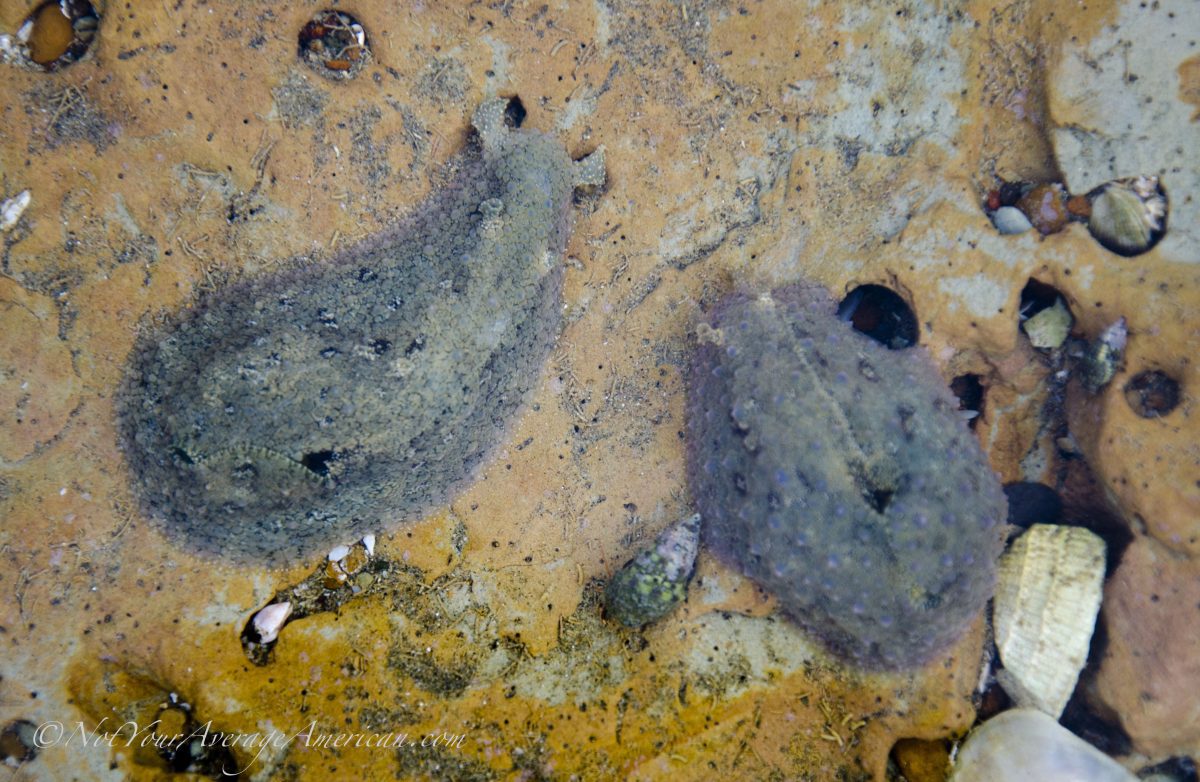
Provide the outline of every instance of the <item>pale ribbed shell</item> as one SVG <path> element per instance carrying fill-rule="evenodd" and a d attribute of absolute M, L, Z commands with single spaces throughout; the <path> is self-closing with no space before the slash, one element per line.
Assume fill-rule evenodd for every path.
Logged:
<path fill-rule="evenodd" d="M 1083 528 L 1036 524 L 1014 542 L 1000 560 L 994 607 L 995 638 L 1004 667 L 1001 683 L 1019 705 L 1037 708 L 1057 719 L 1071 696 L 1086 659 L 1101 598 L 1105 564 L 1105 545 L 1100 538 Z"/>

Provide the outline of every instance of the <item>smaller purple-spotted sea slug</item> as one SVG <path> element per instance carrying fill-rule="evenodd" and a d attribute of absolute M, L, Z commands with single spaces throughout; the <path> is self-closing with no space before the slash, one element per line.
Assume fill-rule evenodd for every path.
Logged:
<path fill-rule="evenodd" d="M 699 344 L 690 372 L 687 406 L 689 480 L 697 508 L 704 519 L 704 543 L 726 562 L 765 587 L 779 599 L 782 610 L 848 663 L 872 669 L 902 669 L 922 665 L 952 644 L 978 614 L 994 590 L 996 560 L 1003 549 L 1006 503 L 1002 488 L 929 357 L 920 349 L 890 351 L 837 318 L 827 292 L 793 285 L 758 297 L 735 293 L 721 301 L 698 327 Z"/>

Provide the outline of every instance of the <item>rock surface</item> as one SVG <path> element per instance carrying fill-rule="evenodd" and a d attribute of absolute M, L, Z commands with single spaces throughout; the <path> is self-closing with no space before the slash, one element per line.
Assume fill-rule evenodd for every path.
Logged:
<path fill-rule="evenodd" d="M 1197 50 L 1196 31 L 1200 29 L 1200 6 L 1190 0 L 1162 0 L 1153 4 L 1127 0 L 1119 4 L 1113 18 L 1098 34 L 1087 40 L 1065 43 L 1050 64 L 1048 109 L 1056 157 L 1070 191 L 1083 194 L 1113 179 L 1143 175 L 1159 176 L 1170 197 L 1170 229 L 1162 244 L 1162 256 L 1176 262 L 1200 263 L 1200 146 L 1197 142 L 1196 120 L 1200 107 L 1200 54 Z"/>
<path fill-rule="evenodd" d="M 1060 4 L 835 2 L 526 4 L 355 3 L 374 57 L 355 79 L 324 81 L 297 58 L 297 38 L 314 7 L 249 0 L 237 4 L 107 3 L 92 51 L 57 74 L 4 67 L 0 86 L 0 202 L 29 189 L 33 199 L 0 246 L 0 332 L 0 564 L 0 725 L 151 714 L 175 691 L 218 730 L 346 730 L 468 733 L 462 746 L 397 750 L 304 747 L 235 756 L 264 778 L 326 779 L 332 773 L 381 778 L 439 775 L 677 779 L 691 771 L 726 778 L 881 778 L 897 737 L 942 739 L 969 728 L 983 632 L 976 626 L 941 660 L 906 676 L 858 677 L 829 662 L 751 584 L 702 550 L 687 604 L 643 634 L 602 624 L 595 587 L 672 521 L 685 516 L 682 375 L 697 313 L 735 285 L 769 288 L 809 277 L 840 297 L 862 283 L 888 286 L 908 301 L 943 381 L 974 374 L 984 395 L 973 429 L 1003 481 L 1057 482 L 1060 432 L 1043 414 L 1066 406 L 1072 440 L 1121 514 L 1178 553 L 1200 554 L 1193 417 L 1198 364 L 1192 356 L 1200 265 L 1171 259 L 1160 245 L 1135 259 L 1109 254 L 1077 223 L 1054 235 L 999 236 L 981 207 L 997 180 L 1047 181 L 1059 170 L 1045 106 L 1057 52 L 1086 49 L 1125 13 L 1111 0 L 1060 10 Z M 248 661 L 238 637 L 255 612 L 329 564 L 321 560 L 283 570 L 219 567 L 174 548 L 137 513 L 117 444 L 112 400 L 143 315 L 192 300 L 194 292 L 296 255 L 326 256 L 389 225 L 447 181 L 446 163 L 465 147 L 472 108 L 492 94 L 521 96 L 529 127 L 550 131 L 574 158 L 605 144 L 611 178 L 602 197 L 580 203 L 564 269 L 562 330 L 525 415 L 457 501 L 376 541 L 369 582 L 316 593 L 327 607 L 285 625 L 265 667 Z M 1099 397 L 1061 387 L 1018 328 L 1021 292 L 1032 277 L 1058 290 L 1076 318 L 1073 335 L 1091 337 L 1122 316 L 1130 324 L 1126 366 Z M 90 779 L 159 779 L 164 761 L 151 749 L 131 753 L 58 746 L 41 750 L 27 771 Z M 1132 413 L 1122 387 L 1144 368 L 1168 373 L 1185 393 L 1175 411 L 1153 420 Z M 1177 91 L 1154 96 L 1195 110 L 1197 67 L 1181 61 Z M 0 32 L 13 33 L 35 2 L 0 3 Z M 25 380 L 41 391 L 27 402 L 39 422 L 17 421 Z M 1151 41 L 1183 28 L 1154 13 Z"/>
<path fill-rule="evenodd" d="M 1116 572 L 1106 586 L 1102 615 L 1108 641 L 1094 683 L 1094 694 L 1116 713 L 1137 751 L 1159 761 L 1172 756 L 1200 756 L 1200 666 L 1200 582 L 1194 560 L 1184 558 L 1151 539 L 1140 538 L 1127 548 Z"/>

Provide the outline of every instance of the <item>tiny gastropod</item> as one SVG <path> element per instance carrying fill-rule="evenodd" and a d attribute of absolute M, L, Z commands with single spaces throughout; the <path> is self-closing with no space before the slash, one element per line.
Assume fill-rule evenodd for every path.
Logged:
<path fill-rule="evenodd" d="M 692 575 L 699 546 L 700 514 L 695 514 L 665 529 L 650 547 L 640 552 L 616 573 L 606 589 L 606 609 L 610 617 L 629 627 L 638 627 L 663 617 L 684 599 Z"/>
<path fill-rule="evenodd" d="M 1088 228 L 1094 238 L 1112 252 L 1127 256 L 1140 254 L 1150 249 L 1165 233 L 1168 203 L 1157 176 L 1139 176 L 1131 178 L 1114 180 L 1093 191 Z"/>

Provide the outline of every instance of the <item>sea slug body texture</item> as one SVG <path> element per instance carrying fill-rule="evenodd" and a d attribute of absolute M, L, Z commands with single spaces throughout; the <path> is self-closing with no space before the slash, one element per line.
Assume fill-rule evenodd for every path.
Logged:
<path fill-rule="evenodd" d="M 722 300 L 699 327 L 699 345 L 690 370 L 687 407 L 689 483 L 704 521 L 704 540 L 721 558 L 774 593 L 785 612 L 824 641 L 833 653 L 861 667 L 897 669 L 923 664 L 954 641 L 984 606 L 994 586 L 996 560 L 1003 547 L 1006 506 L 1002 488 L 928 356 L 921 350 L 890 351 L 835 317 L 833 304 L 823 291 L 795 286 L 754 298 L 739 293 Z"/>
<path fill-rule="evenodd" d="M 119 430 L 136 491 L 144 509 L 184 548 L 235 562 L 283 564 L 309 557 L 392 522 L 410 520 L 447 500 L 495 446 L 533 385 L 558 330 L 562 264 L 574 188 L 603 182 L 602 151 L 576 163 L 552 136 L 505 127 L 503 99 L 485 101 L 473 118 L 481 143 L 462 152 L 454 181 L 415 208 L 398 226 L 324 262 L 290 264 L 283 270 L 208 292 L 161 327 L 147 329 L 135 346 L 117 400 Z"/>

